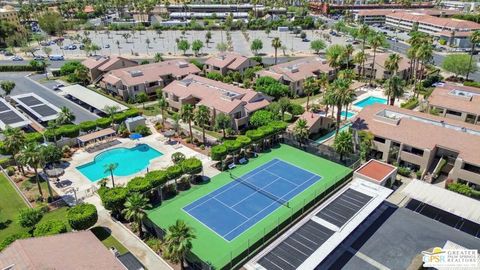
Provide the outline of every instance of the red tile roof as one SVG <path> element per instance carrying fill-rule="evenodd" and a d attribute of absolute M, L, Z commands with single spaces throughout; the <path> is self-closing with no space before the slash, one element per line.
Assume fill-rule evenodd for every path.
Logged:
<path fill-rule="evenodd" d="M 449 18 L 440 18 L 429 15 L 414 12 L 410 13 L 402 12 L 392 13 L 387 15 L 387 17 L 409 21 L 432 25 L 446 29 L 454 29 L 458 30 L 467 31 L 476 29 L 480 29 L 480 24 L 474 22 Z"/>
<path fill-rule="evenodd" d="M 250 59 L 244 56 L 237 53 L 221 53 L 217 55 L 210 58 L 206 60 L 205 64 L 213 66 L 220 68 L 227 68 L 233 70 L 235 70 L 244 63 L 248 61 L 250 61 Z"/>
<path fill-rule="evenodd" d="M 366 163 L 359 168 L 356 172 L 369 178 L 376 181 L 380 182 L 393 173 L 396 169 L 395 167 L 389 164 L 379 161 L 372 159 Z"/>
<path fill-rule="evenodd" d="M 273 74 L 275 79 L 283 78 L 285 80 L 294 82 L 303 80 L 309 77 L 317 76 L 314 73 L 327 73 L 334 70 L 333 68 L 328 65 L 327 61 L 318 57 L 307 57 L 276 65 L 272 66 L 265 71 L 260 71 L 256 73 L 262 76 L 272 76 L 268 74 Z"/>
<path fill-rule="evenodd" d="M 448 83 L 443 86 L 436 87 L 428 99 L 429 105 L 437 106 L 458 111 L 466 112 L 471 114 L 480 115 L 480 89 L 478 88 L 470 87 Z M 473 95 L 470 97 L 455 95 L 453 90 L 459 90 L 469 92 Z"/>

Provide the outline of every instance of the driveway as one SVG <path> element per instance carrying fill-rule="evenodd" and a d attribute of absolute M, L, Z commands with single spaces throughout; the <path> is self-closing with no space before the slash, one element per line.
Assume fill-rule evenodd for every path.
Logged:
<path fill-rule="evenodd" d="M 55 83 L 54 81 L 45 82 L 47 85 L 43 85 L 30 78 L 27 77 L 28 73 L 22 72 L 17 73 L 7 72 L 2 72 L 0 75 L 0 80 L 9 80 L 15 82 L 16 86 L 10 95 L 15 95 L 29 93 L 33 92 L 51 103 L 56 106 L 60 108 L 64 106 L 70 109 L 76 117 L 74 123 L 77 124 L 84 121 L 90 120 L 94 120 L 98 118 L 98 116 L 94 114 L 74 103 L 59 95 L 53 90 L 51 89 Z M 38 75 L 34 75 L 38 79 Z"/>

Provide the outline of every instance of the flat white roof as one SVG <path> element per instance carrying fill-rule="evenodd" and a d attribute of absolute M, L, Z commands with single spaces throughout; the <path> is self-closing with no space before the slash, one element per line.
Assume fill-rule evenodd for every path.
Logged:
<path fill-rule="evenodd" d="M 7 126 L 14 128 L 17 128 L 26 126 L 32 123 L 31 122 L 31 121 L 15 108 L 4 99 L 0 97 L 0 129 L 4 130 Z"/>
<path fill-rule="evenodd" d="M 28 93 L 16 95 L 11 97 L 19 106 L 26 110 L 35 118 L 41 122 L 49 121 L 58 118 L 58 114 L 61 110 L 56 106 L 34 93 Z"/>
<path fill-rule="evenodd" d="M 296 269 L 309 270 L 314 269 L 342 242 L 391 194 L 392 190 L 382 186 L 363 180 L 357 178 L 313 211 L 262 251 L 244 266 L 247 270 Z M 343 216 L 335 216 L 338 209 L 345 209 L 348 211 L 342 211 Z M 277 247 L 284 245 L 278 254 L 274 254 Z M 282 258 L 282 253 L 284 257 L 295 256 L 296 262 L 287 258 Z M 306 237 L 298 238 L 298 234 L 302 235 L 302 230 L 305 231 Z M 291 253 L 284 249 L 285 246 L 292 248 Z M 298 258 L 303 254 L 307 254 L 306 258 Z M 313 239 L 323 234 L 323 238 Z M 300 243 L 299 240 L 306 240 L 306 243 Z M 295 242 L 296 248 L 289 243 Z M 312 252 L 311 248 L 315 248 Z"/>
<path fill-rule="evenodd" d="M 480 201 L 471 198 L 437 186 L 418 180 L 413 180 L 401 191 L 407 196 L 416 200 L 443 210 L 478 224 L 480 224 Z"/>
<path fill-rule="evenodd" d="M 124 111 L 129 108 L 113 100 L 95 92 L 87 88 L 80 85 L 69 85 L 71 86 L 62 87 L 61 90 L 64 94 L 69 95 L 83 102 L 96 109 L 105 113 L 104 109 L 107 106 L 117 106 L 119 112 Z"/>

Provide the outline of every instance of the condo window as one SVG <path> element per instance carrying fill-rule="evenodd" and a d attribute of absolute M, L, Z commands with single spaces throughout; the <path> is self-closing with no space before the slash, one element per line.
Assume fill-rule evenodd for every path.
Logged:
<path fill-rule="evenodd" d="M 420 149 L 413 147 L 405 145 L 404 146 L 402 150 L 405 152 L 420 156 L 423 156 L 424 151 Z"/>
<path fill-rule="evenodd" d="M 457 116 L 461 116 L 462 113 L 457 111 L 449 110 L 447 110 L 446 113 L 449 114 Z"/>
<path fill-rule="evenodd" d="M 374 141 L 382 143 L 385 143 L 387 141 L 383 138 L 382 138 L 375 136 L 374 139 Z"/>
<path fill-rule="evenodd" d="M 478 174 L 480 174 L 480 166 L 473 165 L 468 163 L 464 163 L 463 169 L 467 171 L 472 172 Z"/>

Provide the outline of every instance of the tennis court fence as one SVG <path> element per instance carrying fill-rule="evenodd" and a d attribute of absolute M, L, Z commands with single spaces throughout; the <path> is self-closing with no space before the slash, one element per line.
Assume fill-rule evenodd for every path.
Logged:
<path fill-rule="evenodd" d="M 289 208 L 283 208 L 283 214 L 276 219 L 261 228 L 255 228 L 257 232 L 242 243 L 237 245 L 231 250 L 227 251 L 223 254 L 219 254 L 216 262 L 205 262 L 193 254 L 189 254 L 187 257 L 189 264 L 193 269 L 213 269 L 212 264 L 221 265 L 225 265 L 221 268 L 214 268 L 217 269 L 239 269 L 263 248 L 265 247 L 287 230 L 307 214 L 351 180 L 353 173 L 349 173 L 344 177 L 335 179 L 315 189 L 309 189 L 307 193 L 300 199 L 295 199 L 289 202 Z"/>

